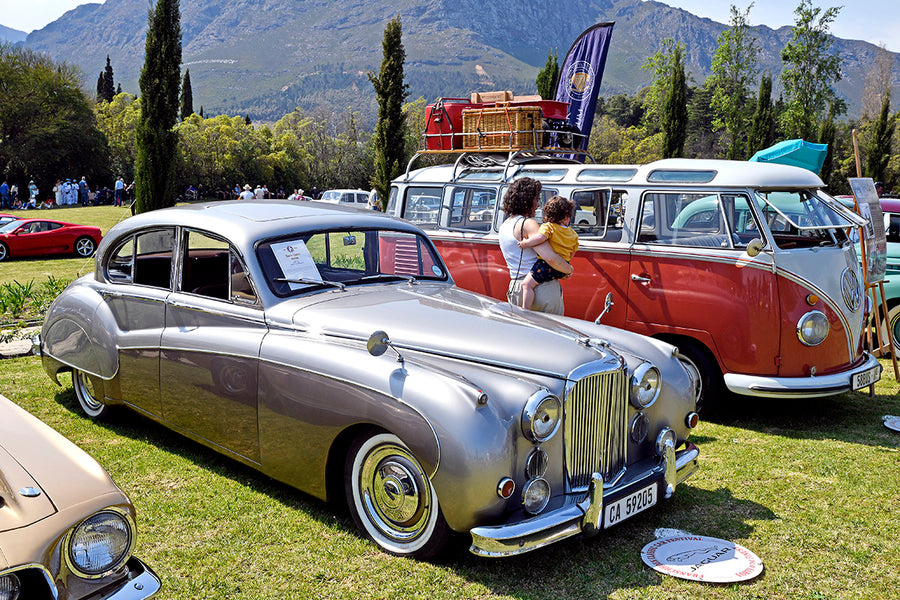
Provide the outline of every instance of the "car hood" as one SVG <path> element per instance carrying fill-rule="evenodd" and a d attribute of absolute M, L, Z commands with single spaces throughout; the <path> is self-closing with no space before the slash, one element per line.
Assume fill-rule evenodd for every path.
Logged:
<path fill-rule="evenodd" d="M 407 349 L 564 378 L 575 368 L 585 363 L 603 360 L 619 365 L 621 358 L 607 349 L 578 342 L 586 335 L 545 315 L 512 307 L 506 303 L 443 284 L 410 284 L 369 286 L 319 294 L 311 301 L 289 301 L 283 309 L 290 310 L 293 327 L 321 335 L 366 340 L 374 331 L 383 330 L 397 349 Z"/>
<path fill-rule="evenodd" d="M 23 527 L 72 506 L 86 501 L 105 493 L 114 492 L 124 496 L 100 465 L 67 439 L 4 397 L 0 396 L 0 506 L 0 532 Z"/>

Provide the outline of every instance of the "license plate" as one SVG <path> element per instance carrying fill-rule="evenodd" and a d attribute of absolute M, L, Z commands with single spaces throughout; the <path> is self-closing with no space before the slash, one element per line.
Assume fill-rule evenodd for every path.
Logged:
<path fill-rule="evenodd" d="M 657 503 L 657 490 L 658 486 L 654 483 L 616 501 L 611 503 L 604 508 L 605 517 L 604 520 L 604 528 L 610 527 L 653 506 Z"/>
<path fill-rule="evenodd" d="M 857 390 L 872 385 L 880 379 L 881 367 L 882 366 L 878 365 L 862 372 L 853 374 L 851 380 L 851 385 L 853 390 Z"/>

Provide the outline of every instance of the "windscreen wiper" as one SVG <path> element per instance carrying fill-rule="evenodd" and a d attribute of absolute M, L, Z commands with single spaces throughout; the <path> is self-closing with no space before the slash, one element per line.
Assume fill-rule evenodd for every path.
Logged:
<path fill-rule="evenodd" d="M 301 284 L 311 285 L 328 286 L 337 288 L 343 291 L 346 289 L 346 285 L 340 282 L 324 280 L 319 280 L 307 278 L 291 278 L 279 277 L 274 279 L 274 281 L 279 282 Z"/>

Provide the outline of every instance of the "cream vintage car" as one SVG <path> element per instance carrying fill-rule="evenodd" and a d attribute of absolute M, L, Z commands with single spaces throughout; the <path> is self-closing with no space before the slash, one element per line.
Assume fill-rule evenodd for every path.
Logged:
<path fill-rule="evenodd" d="M 101 466 L 71 442 L 8 399 L 0 395 L 0 600 L 139 600 L 153 596 L 160 588 L 160 581 L 152 571 L 132 554 L 136 536 L 134 506 Z"/>
<path fill-rule="evenodd" d="M 110 229 L 97 252 L 95 272 L 72 283 L 50 306 L 39 341 L 44 368 L 53 379 L 70 370 L 79 405 L 92 417 L 102 418 L 113 405 L 125 405 L 195 440 L 316 497 L 345 501 L 360 531 L 388 553 L 425 558 L 436 554 L 456 532 L 470 535 L 472 553 L 488 556 L 516 555 L 579 533 L 610 527 L 664 500 L 697 468 L 698 449 L 687 439 L 698 419 L 695 409 L 698 380 L 673 346 L 621 330 L 572 319 L 532 313 L 455 287 L 432 243 L 417 226 L 382 214 L 317 203 L 231 201 L 160 210 L 133 217 Z"/>

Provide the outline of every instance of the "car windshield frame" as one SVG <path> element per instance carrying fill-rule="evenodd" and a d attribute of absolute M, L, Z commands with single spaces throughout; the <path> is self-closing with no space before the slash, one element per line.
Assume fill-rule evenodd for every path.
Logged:
<path fill-rule="evenodd" d="M 10 233 L 16 229 L 24 222 L 22 219 L 16 219 L 0 225 L 0 234 L 6 234 Z"/>
<path fill-rule="evenodd" d="M 379 227 L 326 227 L 262 240 L 256 244 L 255 253 L 268 287 L 276 297 L 285 298 L 312 292 L 318 292 L 364 285 L 450 281 L 449 271 L 428 237 L 420 232 Z"/>

